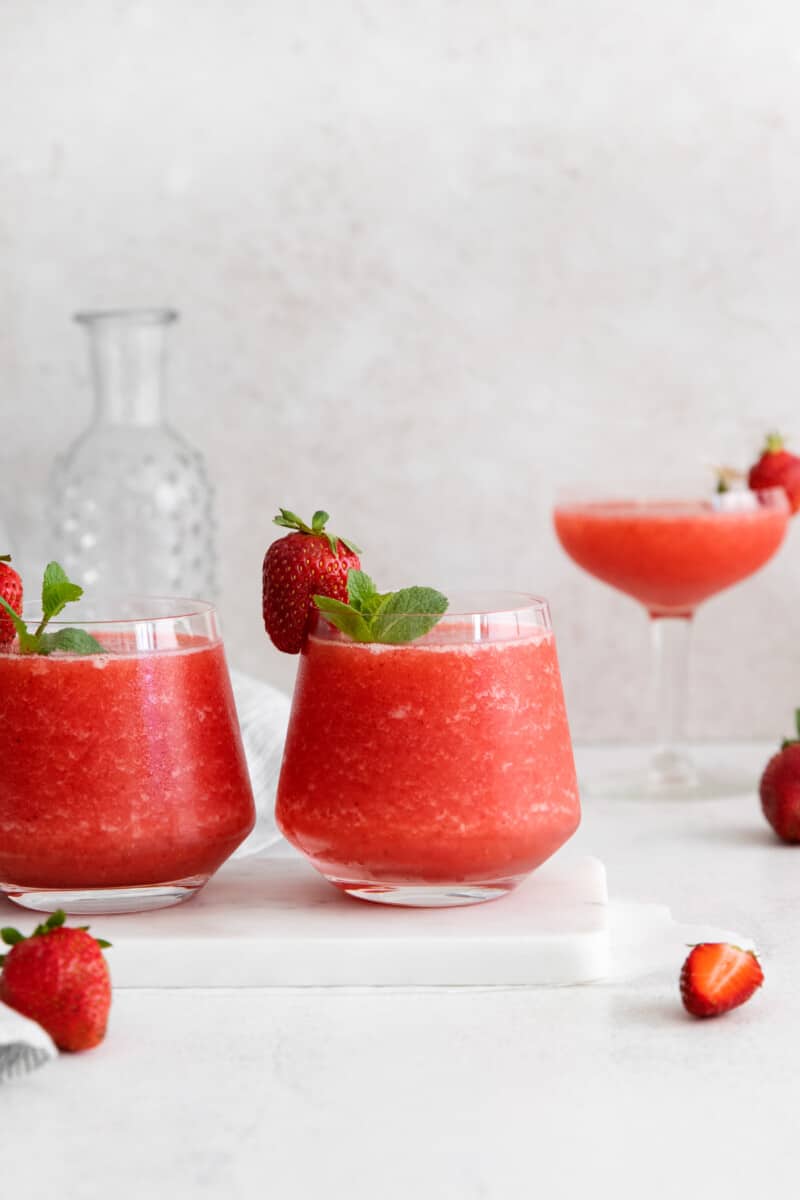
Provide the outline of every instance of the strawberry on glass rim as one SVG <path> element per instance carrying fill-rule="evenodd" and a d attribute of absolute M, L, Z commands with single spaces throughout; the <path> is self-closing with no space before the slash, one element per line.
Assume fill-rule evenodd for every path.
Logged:
<path fill-rule="evenodd" d="M 22 612 L 23 598 L 23 587 L 21 578 L 17 571 L 11 566 L 11 555 L 0 555 L 0 598 L 3 602 L 0 612 L 0 646 L 8 645 L 15 639 L 15 626 L 11 612 L 19 616 Z M 5 610 L 7 605 L 11 613 Z"/>
<path fill-rule="evenodd" d="M 296 655 L 302 648 L 315 608 L 313 597 L 318 594 L 346 603 L 348 599 L 347 582 L 349 570 L 360 570 L 359 548 L 350 540 L 327 531 L 329 514 L 321 510 L 315 511 L 310 525 L 288 509 L 281 508 L 273 523 L 292 531 L 271 544 L 265 554 L 262 572 L 262 609 L 265 628 L 277 650 Z"/>
<path fill-rule="evenodd" d="M 785 445 L 785 440 L 781 434 L 773 432 L 767 436 L 764 448 L 758 460 L 749 470 L 748 479 L 749 488 L 756 491 L 777 487 L 783 488 L 789 501 L 793 515 L 800 509 L 800 457 L 788 451 Z"/>

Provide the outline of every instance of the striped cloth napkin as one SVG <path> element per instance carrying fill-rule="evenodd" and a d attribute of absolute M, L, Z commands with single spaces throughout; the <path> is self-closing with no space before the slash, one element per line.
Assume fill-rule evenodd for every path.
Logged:
<path fill-rule="evenodd" d="M 57 1049 L 48 1035 L 39 1025 L 17 1013 L 0 1001 L 0 1084 L 26 1074 L 57 1056 Z"/>

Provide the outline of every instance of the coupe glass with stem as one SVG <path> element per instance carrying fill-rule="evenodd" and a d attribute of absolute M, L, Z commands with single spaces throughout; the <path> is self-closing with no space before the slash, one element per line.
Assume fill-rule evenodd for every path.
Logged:
<path fill-rule="evenodd" d="M 689 649 L 693 618 L 700 603 L 755 573 L 773 557 L 785 537 L 791 509 L 782 488 L 757 491 L 739 490 L 720 493 L 709 499 L 687 500 L 559 497 L 554 510 L 555 531 L 564 550 L 584 570 L 637 600 L 649 614 L 652 638 L 652 660 L 658 740 L 646 770 L 588 780 L 589 791 L 599 794 L 630 796 L 712 796 L 752 787 L 752 779 L 701 773 L 687 750 L 686 737 Z"/>

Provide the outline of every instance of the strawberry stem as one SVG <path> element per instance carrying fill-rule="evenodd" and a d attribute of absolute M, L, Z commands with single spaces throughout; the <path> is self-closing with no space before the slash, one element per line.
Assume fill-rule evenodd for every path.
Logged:
<path fill-rule="evenodd" d="M 780 433 L 773 431 L 767 435 L 764 453 L 777 453 L 781 451 L 785 448 L 785 439 Z"/>
<path fill-rule="evenodd" d="M 290 510 L 279 508 L 279 515 L 273 518 L 273 523 L 287 529 L 309 535 L 320 536 L 325 538 L 333 555 L 338 558 L 339 554 L 338 545 L 340 541 L 352 553 L 361 554 L 359 547 L 352 541 L 332 534 L 327 531 L 326 526 L 329 519 L 329 514 L 322 510 L 318 510 L 314 513 L 310 526 Z"/>
<path fill-rule="evenodd" d="M 11 562 L 13 557 L 9 554 L 5 554 L 0 556 L 0 562 Z"/>

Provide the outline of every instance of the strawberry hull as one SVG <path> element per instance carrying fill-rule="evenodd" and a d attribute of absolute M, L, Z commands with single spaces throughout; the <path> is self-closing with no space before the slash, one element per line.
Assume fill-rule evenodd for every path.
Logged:
<path fill-rule="evenodd" d="M 425 889 L 470 886 L 507 891 L 558 849 L 578 827 L 580 811 L 573 759 L 553 636 L 544 629 L 532 636 L 479 643 L 433 640 L 399 646 L 361 645 L 338 638 L 310 637 L 301 658 L 278 793 L 276 816 L 285 835 L 329 880 L 353 893 L 419 887 L 421 898 L 395 901 L 425 904 Z"/>
<path fill-rule="evenodd" d="M 0 654 L 0 760 L 3 764 L 3 783 L 0 789 L 0 886 L 10 892 L 21 889 L 108 889 L 156 885 L 191 878 L 203 881 L 221 865 L 253 827 L 254 808 L 222 645 L 185 637 L 179 647 L 166 651 L 79 656 Z"/>

